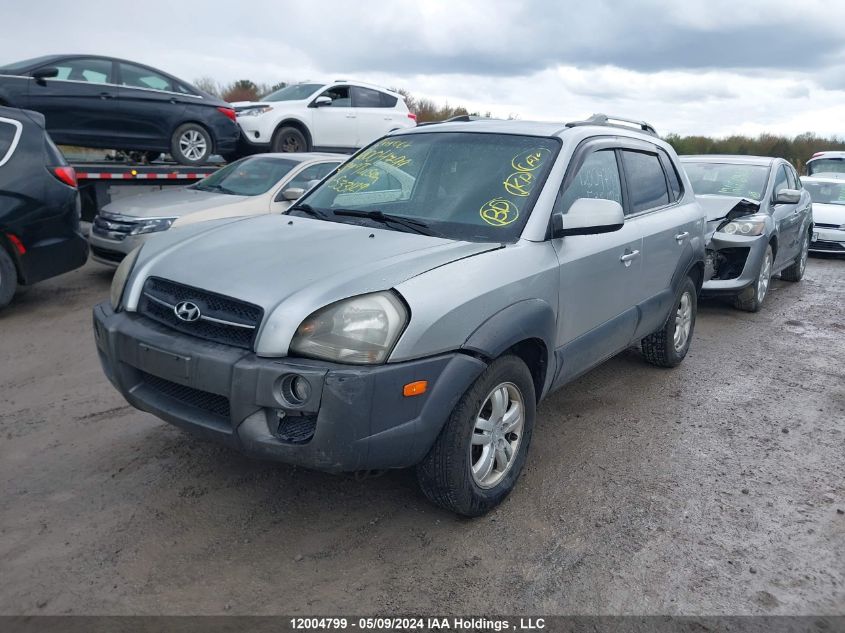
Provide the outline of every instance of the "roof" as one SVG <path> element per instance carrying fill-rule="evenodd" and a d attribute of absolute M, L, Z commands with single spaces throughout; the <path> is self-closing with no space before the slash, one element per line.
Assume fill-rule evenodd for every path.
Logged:
<path fill-rule="evenodd" d="M 681 155 L 679 157 L 682 162 L 703 162 L 729 164 L 745 164 L 752 165 L 769 166 L 778 159 L 774 157 L 751 156 L 745 155 L 709 154 L 701 155 Z"/>

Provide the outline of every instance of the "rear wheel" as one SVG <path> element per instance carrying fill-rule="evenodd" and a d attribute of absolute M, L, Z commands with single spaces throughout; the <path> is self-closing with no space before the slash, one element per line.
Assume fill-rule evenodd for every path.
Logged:
<path fill-rule="evenodd" d="M 694 329 L 697 310 L 697 287 L 691 278 L 687 277 L 682 285 L 675 302 L 674 309 L 661 329 L 643 338 L 641 342 L 641 348 L 645 360 L 651 364 L 662 367 L 675 367 L 681 363 L 689 350 Z"/>
<path fill-rule="evenodd" d="M 810 234 L 808 232 L 804 235 L 799 254 L 791 265 L 781 272 L 781 278 L 788 281 L 795 282 L 800 281 L 803 277 L 805 271 L 809 253 Z"/>
<path fill-rule="evenodd" d="M 271 145 L 271 150 L 278 153 L 305 152 L 309 151 L 307 140 L 302 132 L 296 128 L 292 127 L 283 127 L 276 130 L 272 138 Z"/>
<path fill-rule="evenodd" d="M 10 303 L 17 289 L 17 272 L 12 258 L 4 248 L 0 245 L 0 310 Z"/>
<path fill-rule="evenodd" d="M 186 165 L 200 165 L 205 163 L 212 153 L 212 141 L 208 132 L 201 126 L 194 123 L 187 123 L 178 127 L 171 138 L 171 155 L 178 163 Z"/>
<path fill-rule="evenodd" d="M 463 516 L 480 516 L 501 503 L 514 487 L 525 462 L 535 420 L 536 402 L 533 379 L 527 365 L 516 356 L 508 355 L 495 360 L 461 398 L 428 454 L 417 467 L 417 478 L 423 492 L 434 503 Z"/>
<path fill-rule="evenodd" d="M 750 312 L 755 312 L 759 311 L 767 294 L 771 279 L 773 260 L 773 251 L 771 245 L 768 245 L 762 262 L 758 276 L 754 283 L 734 298 L 734 306 L 738 309 Z"/>

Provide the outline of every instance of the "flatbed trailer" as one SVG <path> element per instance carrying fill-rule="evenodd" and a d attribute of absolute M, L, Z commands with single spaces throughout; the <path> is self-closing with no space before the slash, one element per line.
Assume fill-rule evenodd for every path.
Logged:
<path fill-rule="evenodd" d="M 100 162 L 70 162 L 71 166 L 75 169 L 82 203 L 82 219 L 90 222 L 103 206 L 117 199 L 130 195 L 135 195 L 174 186 L 185 186 L 204 178 L 220 167 L 223 163 L 198 166 L 186 166 L 175 163 L 158 162 L 146 164 L 137 164 L 106 161 Z"/>

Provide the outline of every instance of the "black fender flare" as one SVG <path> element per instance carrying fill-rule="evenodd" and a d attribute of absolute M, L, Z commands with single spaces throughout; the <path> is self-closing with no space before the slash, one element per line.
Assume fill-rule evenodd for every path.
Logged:
<path fill-rule="evenodd" d="M 495 359 L 514 346 L 527 340 L 539 340 L 545 348 L 545 373 L 542 392 L 537 394 L 538 399 L 547 393 L 556 372 L 555 355 L 555 345 L 557 329 L 557 318 L 556 309 L 543 300 L 537 299 L 526 299 L 513 304 L 494 314 L 473 331 L 461 347 L 464 351 L 480 355 L 488 359 Z"/>

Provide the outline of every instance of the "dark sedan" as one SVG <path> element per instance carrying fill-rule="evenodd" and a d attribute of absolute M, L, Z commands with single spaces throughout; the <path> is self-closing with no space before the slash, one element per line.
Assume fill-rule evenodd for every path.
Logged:
<path fill-rule="evenodd" d="M 177 162 L 188 165 L 202 164 L 214 153 L 230 158 L 236 150 L 239 134 L 235 113 L 228 103 L 164 72 L 131 61 L 91 55 L 52 55 L 0 66 L 0 105 L 19 107 L 37 111 L 45 115 L 49 132 L 56 143 L 96 148 L 156 153 L 169 152 Z"/>
<path fill-rule="evenodd" d="M 38 113 L 0 107 L 0 309 L 11 301 L 19 285 L 29 285 L 80 267 L 87 261 L 88 243 L 80 230 L 80 205 L 74 169 L 69 166 L 44 129 L 44 117 Z"/>

